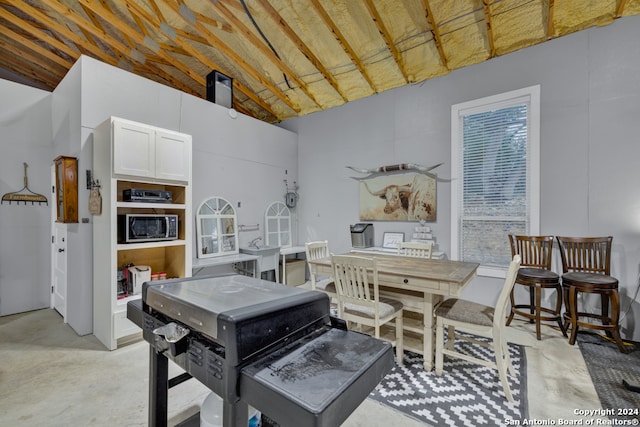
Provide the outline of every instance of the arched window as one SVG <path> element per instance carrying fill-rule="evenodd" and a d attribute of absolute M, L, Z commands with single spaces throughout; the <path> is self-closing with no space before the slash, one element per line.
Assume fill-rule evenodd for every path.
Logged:
<path fill-rule="evenodd" d="M 292 246 L 291 231 L 291 217 L 289 208 L 282 202 L 276 201 L 269 205 L 265 212 L 265 244 L 268 246 L 278 246 L 282 248 L 287 248 Z"/>
<path fill-rule="evenodd" d="M 205 258 L 239 253 L 238 240 L 237 219 L 235 210 L 231 204 L 225 199 L 218 197 L 213 197 L 202 202 L 199 206 L 197 212 L 197 244 L 198 258 Z"/>

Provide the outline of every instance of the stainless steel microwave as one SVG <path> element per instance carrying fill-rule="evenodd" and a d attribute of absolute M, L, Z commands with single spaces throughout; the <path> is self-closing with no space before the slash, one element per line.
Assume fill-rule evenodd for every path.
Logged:
<path fill-rule="evenodd" d="M 178 216 L 173 214 L 167 214 L 163 215 L 155 214 L 126 214 L 122 215 L 118 215 L 118 243 L 130 243 L 169 240 L 174 240 L 178 238 Z"/>

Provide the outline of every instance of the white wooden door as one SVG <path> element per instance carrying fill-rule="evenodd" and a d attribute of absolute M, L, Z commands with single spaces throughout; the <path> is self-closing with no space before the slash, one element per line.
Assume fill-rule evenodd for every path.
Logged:
<path fill-rule="evenodd" d="M 65 323 L 67 322 L 66 314 L 67 314 L 67 233 L 67 228 L 66 224 L 56 222 L 53 227 L 52 246 L 52 302 L 53 308 L 63 316 Z"/>

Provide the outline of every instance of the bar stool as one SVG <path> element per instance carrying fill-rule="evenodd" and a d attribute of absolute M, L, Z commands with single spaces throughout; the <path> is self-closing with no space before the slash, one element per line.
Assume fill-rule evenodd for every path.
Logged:
<path fill-rule="evenodd" d="M 606 331 L 606 335 L 614 339 L 619 350 L 625 352 L 624 346 L 619 331 L 619 305 L 618 280 L 610 276 L 610 259 L 613 236 L 604 237 L 582 238 L 562 237 L 556 236 L 560 247 L 563 268 L 562 283 L 565 301 L 564 325 L 566 329 L 571 324 L 571 333 L 569 341 L 570 345 L 574 345 L 579 327 Z M 601 298 L 601 314 L 579 311 L 578 298 L 580 294 L 599 294 Z M 588 323 L 581 318 L 588 318 L 600 320 L 601 324 Z M 609 305 L 611 305 L 611 313 L 609 316 Z"/>
<path fill-rule="evenodd" d="M 514 288 L 510 293 L 511 309 L 506 325 L 509 326 L 515 314 L 529 319 L 531 323 L 535 322 L 537 339 L 541 341 L 541 321 L 557 322 L 564 336 L 566 337 L 566 331 L 562 321 L 561 311 L 562 307 L 562 288 L 559 275 L 551 270 L 553 236 L 533 236 L 509 235 L 512 256 L 521 255 L 521 263 L 515 283 L 529 288 L 529 304 L 515 304 Z M 555 308 L 544 307 L 541 302 L 543 289 L 555 289 L 557 296 Z"/>

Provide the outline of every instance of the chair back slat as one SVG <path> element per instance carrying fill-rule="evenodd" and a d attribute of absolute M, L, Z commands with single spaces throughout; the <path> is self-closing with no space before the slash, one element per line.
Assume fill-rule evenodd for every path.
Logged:
<path fill-rule="evenodd" d="M 510 243 L 512 256 L 521 255 L 521 267 L 536 267 L 551 270 L 552 253 L 553 243 L 553 236 L 536 236 L 508 235 Z"/>
<path fill-rule="evenodd" d="M 377 306 L 376 302 L 379 298 L 377 274 L 377 264 L 375 259 L 346 255 L 333 255 L 332 260 L 336 289 L 341 300 L 345 303 L 351 303 L 373 307 L 377 310 Z"/>
<path fill-rule="evenodd" d="M 586 272 L 610 275 L 610 263 L 612 240 L 613 236 L 584 238 L 576 237 L 563 237 L 557 236 L 557 240 L 559 245 L 563 267 L 563 273 L 572 272 Z"/>
<path fill-rule="evenodd" d="M 306 254 L 306 258 L 309 260 L 315 260 L 328 257 L 330 256 L 328 245 L 328 241 L 324 241 L 308 242 L 305 244 Z"/>

